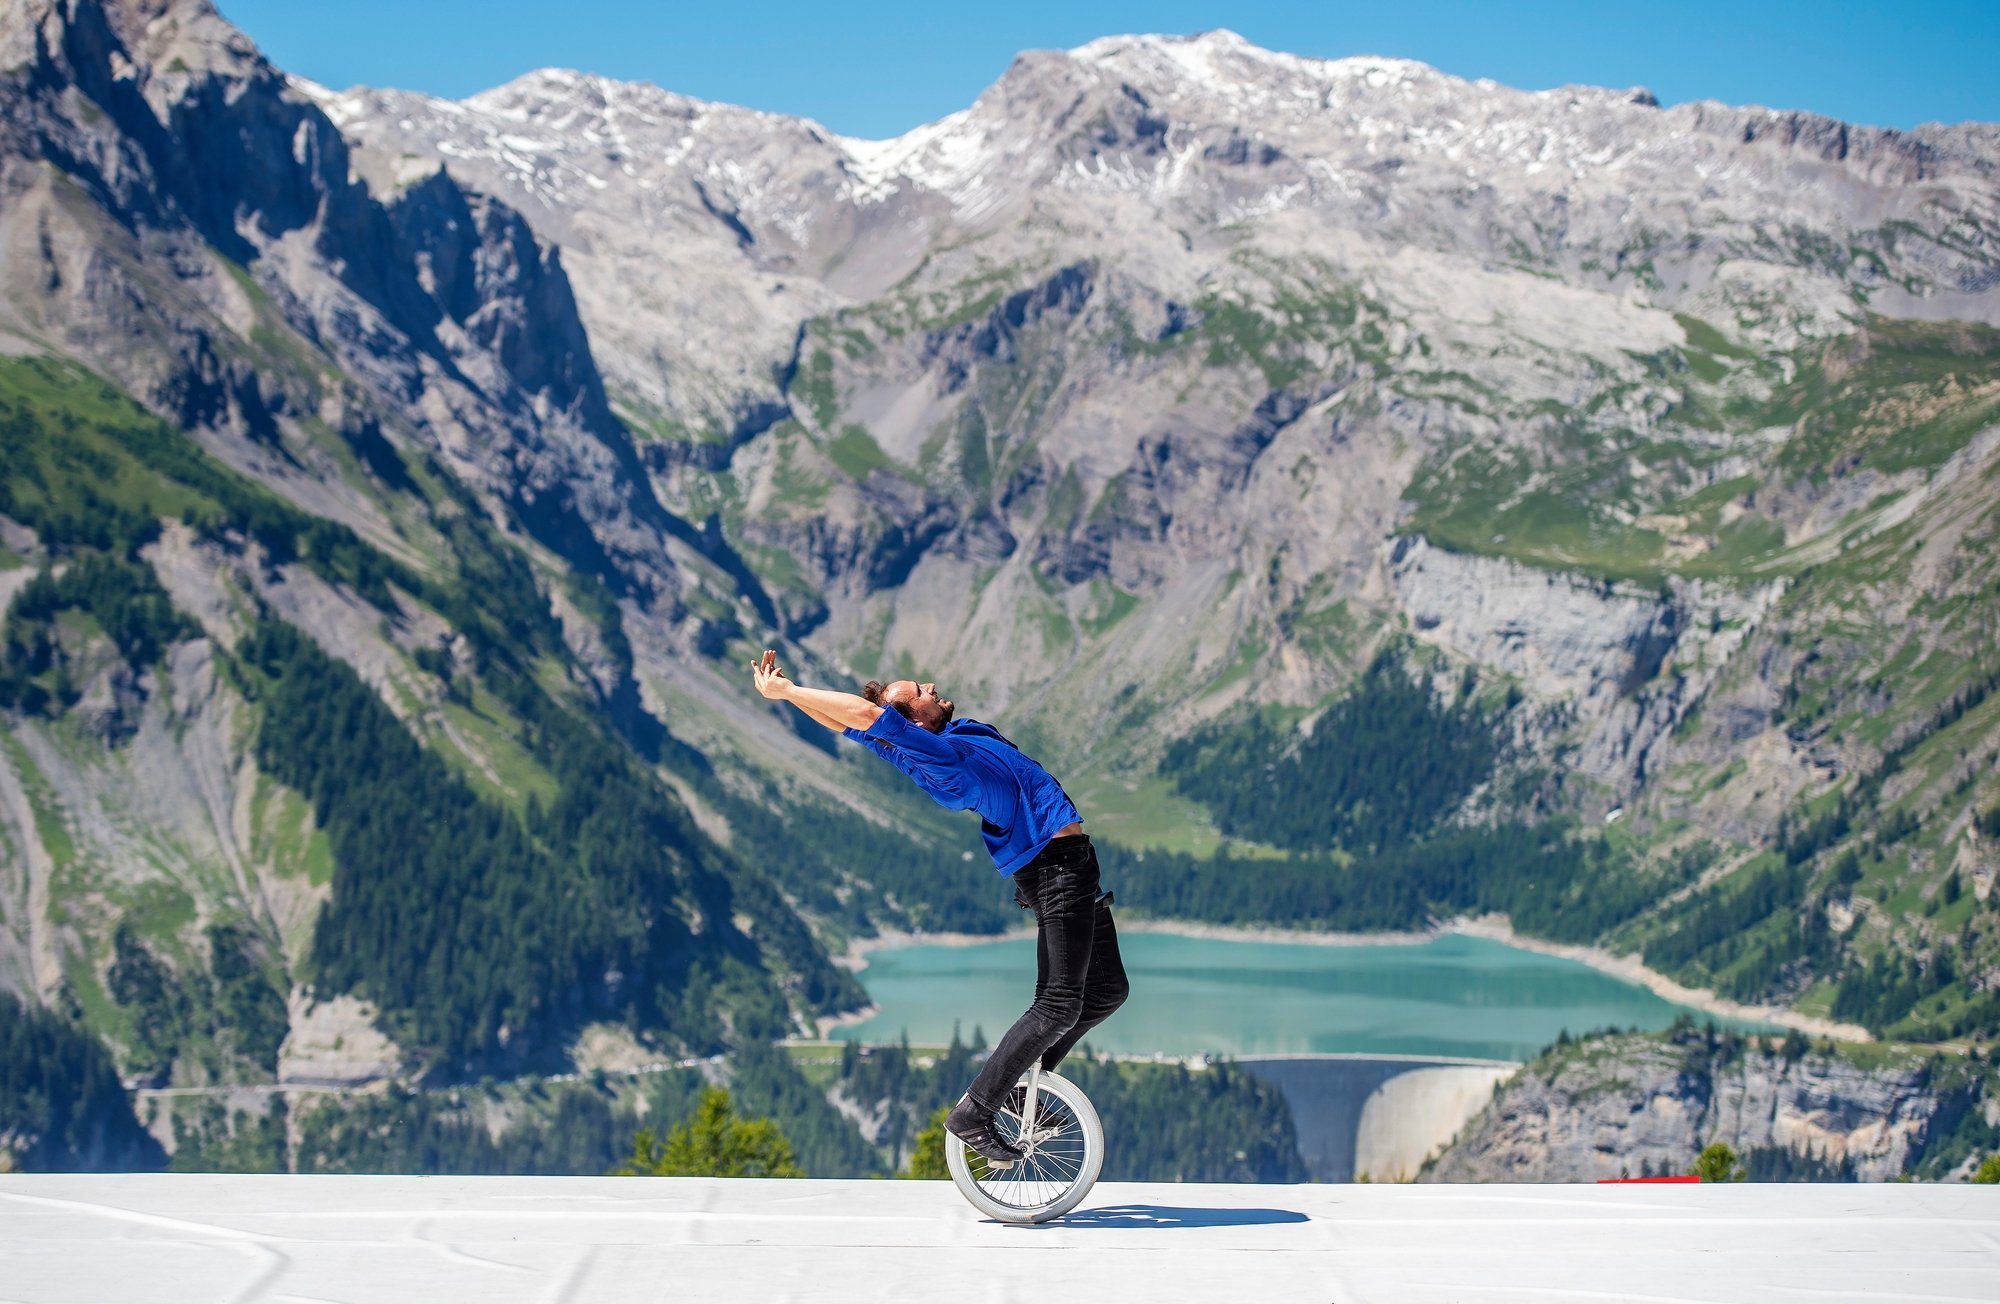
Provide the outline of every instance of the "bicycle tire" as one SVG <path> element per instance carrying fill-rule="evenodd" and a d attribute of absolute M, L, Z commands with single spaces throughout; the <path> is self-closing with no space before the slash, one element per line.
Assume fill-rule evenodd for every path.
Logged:
<path fill-rule="evenodd" d="M 946 1165 L 961 1194 L 977 1209 L 998 1221 L 1020 1224 L 1042 1223 L 1070 1212 L 1085 1198 L 1100 1174 L 1104 1156 L 1102 1121 L 1082 1089 L 1053 1072 L 1039 1073 L 1037 1133 L 1025 1159 L 1006 1169 L 994 1169 L 956 1138 L 946 1134 Z M 1022 1100 L 1028 1078 L 1025 1074 L 998 1115 L 998 1128 L 1009 1141 L 1022 1147 Z"/>

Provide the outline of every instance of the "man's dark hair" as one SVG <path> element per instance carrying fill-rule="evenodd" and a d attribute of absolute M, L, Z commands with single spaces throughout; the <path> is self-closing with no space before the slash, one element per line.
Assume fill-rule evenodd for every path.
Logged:
<path fill-rule="evenodd" d="M 870 680 L 863 688 L 861 694 L 864 699 L 874 705 L 885 705 L 895 710 L 906 719 L 916 723 L 915 718 L 908 704 L 903 702 L 885 703 L 883 697 L 887 687 L 880 682 Z"/>

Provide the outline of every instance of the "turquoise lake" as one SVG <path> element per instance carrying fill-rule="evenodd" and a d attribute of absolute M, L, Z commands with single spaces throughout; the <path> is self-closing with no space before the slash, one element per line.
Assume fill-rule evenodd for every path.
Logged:
<path fill-rule="evenodd" d="M 1420 944 L 1344 946 L 1221 940 L 1129 932 L 1120 943 L 1133 993 L 1124 1007 L 1086 1040 L 1097 1052 L 1231 1055 L 1338 1052 L 1527 1059 L 1559 1037 L 1606 1027 L 1660 1029 L 1687 1012 L 1701 1022 L 1712 1018 L 1581 964 L 1467 936 L 1447 935 Z M 881 1012 L 832 1035 L 871 1042 L 892 1042 L 904 1033 L 915 1043 L 947 1043 L 957 1023 L 968 1039 L 977 1026 L 991 1043 L 1032 1000 L 1035 962 L 1032 938 L 961 946 L 915 945 L 874 951 L 859 976 Z M 1714 1019 L 1719 1025 L 1761 1031 L 1762 1025 Z"/>

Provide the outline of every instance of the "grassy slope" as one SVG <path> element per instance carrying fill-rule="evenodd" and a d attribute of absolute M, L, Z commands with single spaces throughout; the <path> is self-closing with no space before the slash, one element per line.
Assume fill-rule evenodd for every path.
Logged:
<path fill-rule="evenodd" d="M 108 383 L 77 366 L 41 357 L 0 361 L 0 403 L 8 414 L 6 496 L 0 507 L 17 515 L 51 514 L 81 541 L 101 545 L 118 542 L 110 533 L 164 518 L 181 518 L 221 532 L 234 528 L 253 538 L 298 532 L 303 517 L 272 494 L 217 463 Z M 402 705 L 426 736 L 472 782 L 518 804 L 532 791 L 545 795 L 555 787 L 554 777 L 539 769 L 515 741 L 520 725 L 495 701 L 468 694 L 475 706 L 444 700 L 434 674 L 409 661 Z M 335 527 L 323 531 L 324 547 L 306 543 L 305 560 L 332 582 L 356 586 L 380 605 L 394 605 L 380 581 L 399 582 L 406 596 L 425 587 Z M 450 500 L 433 466 L 410 480 L 427 495 L 416 502 L 421 515 L 462 505 Z M 434 531 L 426 528 L 410 540 L 432 556 L 450 559 L 454 550 Z M 409 507 L 378 482 L 368 492 L 385 502 L 397 501 L 396 516 L 409 518 Z M 440 615 L 418 596 L 405 598 L 432 615 Z M 443 711 L 421 711 L 436 701 Z"/>

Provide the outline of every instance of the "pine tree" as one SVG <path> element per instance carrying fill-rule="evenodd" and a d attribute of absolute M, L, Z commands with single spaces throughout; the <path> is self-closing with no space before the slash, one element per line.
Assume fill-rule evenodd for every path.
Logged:
<path fill-rule="evenodd" d="M 901 1176 L 918 1180 L 939 1180 L 949 1177 L 945 1154 L 946 1135 L 944 1123 L 950 1107 L 940 1107 L 932 1116 L 927 1126 L 917 1134 L 914 1140 L 908 1168 Z"/>
<path fill-rule="evenodd" d="M 1705 1148 L 1694 1162 L 1693 1174 L 1705 1182 L 1732 1182 L 1745 1180 L 1746 1172 L 1739 1164 L 1739 1156 L 1728 1143 L 1717 1141 Z"/>
<path fill-rule="evenodd" d="M 611 1174 L 619 1176 L 680 1176 L 796 1178 L 804 1175 L 794 1160 L 792 1146 L 772 1119 L 741 1120 L 734 1115 L 727 1090 L 712 1087 L 705 1091 L 695 1117 L 670 1131 L 662 1144 L 650 1129 L 641 1129 L 635 1136 L 633 1154 Z"/>

